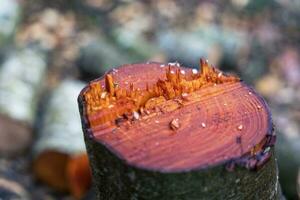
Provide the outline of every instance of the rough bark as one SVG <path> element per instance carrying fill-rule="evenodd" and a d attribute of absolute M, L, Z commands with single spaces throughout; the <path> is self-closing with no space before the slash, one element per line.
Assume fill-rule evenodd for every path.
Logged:
<path fill-rule="evenodd" d="M 92 168 L 94 182 L 98 199 L 221 199 L 281 199 L 279 188 L 277 164 L 275 159 L 273 146 L 275 139 L 270 114 L 267 106 L 263 99 L 251 88 L 240 82 L 233 83 L 239 87 L 230 89 L 230 84 L 210 85 L 193 92 L 189 101 L 194 101 L 195 105 L 181 102 L 182 107 L 176 107 L 169 100 L 160 107 L 158 102 L 153 121 L 146 115 L 137 115 L 133 112 L 134 121 L 122 129 L 122 125 L 118 126 L 118 116 L 116 122 L 107 122 L 114 118 L 114 111 L 109 112 L 105 118 L 104 108 L 93 115 L 88 104 L 90 97 L 85 98 L 85 94 L 94 87 L 97 82 L 104 84 L 104 78 L 100 78 L 84 89 L 79 97 L 79 103 L 85 140 Z M 164 79 L 162 64 L 149 63 L 123 66 L 108 73 L 105 77 L 105 85 L 109 94 L 118 93 L 110 82 L 110 74 L 115 77 L 115 82 L 120 88 L 125 87 L 124 82 L 129 81 L 135 83 L 142 92 L 147 82 L 153 83 L 159 79 Z M 233 140 L 222 148 L 207 154 L 201 154 L 208 148 L 213 149 L 225 144 L 220 140 L 234 135 Z M 220 105 L 223 100 L 232 101 L 231 112 L 224 112 Z M 219 114 L 207 114 L 207 124 L 202 122 L 204 116 L 208 105 L 213 110 L 221 110 Z M 239 115 L 245 125 L 236 127 L 235 115 Z M 170 128 L 164 120 L 169 121 L 173 118 L 179 119 L 180 125 L 176 122 Z M 201 142 L 207 137 L 213 137 L 205 149 L 205 144 Z M 202 75 L 208 73 L 209 69 L 204 68 L 202 63 Z M 241 105 L 246 102 L 253 102 L 245 109 Z M 182 70 L 186 70 L 185 74 L 192 74 L 187 68 L 178 68 Z M 225 123 L 233 124 L 228 127 L 222 127 Z M 221 93 L 217 92 L 223 88 L 227 92 Z M 153 141 L 159 142 L 153 148 Z M 255 137 L 247 139 L 247 134 Z M 242 149 L 235 150 L 230 147 L 237 147 Z M 161 112 L 162 107 L 169 110 Z M 248 115 L 243 112 L 247 111 L 253 114 Z M 201 104 L 202 100 L 210 104 Z M 184 100 L 189 97 L 184 93 Z M 202 109 L 197 109 L 197 103 Z M 215 129 L 208 128 L 214 125 Z M 192 113 L 200 115 L 195 117 Z M 167 77 L 172 75 L 167 72 Z M 218 77 L 222 76 L 218 72 Z M 155 122 L 160 124 L 155 126 Z M 197 99 L 198 94 L 201 98 Z M 201 133 L 208 134 L 203 136 Z M 164 95 L 169 91 L 165 91 Z"/>
<path fill-rule="evenodd" d="M 86 136 L 87 151 L 88 150 L 92 167 L 93 176 L 97 194 L 97 199 L 160 199 L 164 200 L 187 199 L 282 199 L 277 188 L 279 183 L 278 182 L 276 163 L 274 154 L 272 149 L 272 155 L 270 160 L 259 171 L 251 171 L 242 167 L 238 167 L 232 172 L 227 170 L 225 164 L 223 164 L 205 169 L 197 169 L 189 172 L 171 173 L 158 172 L 140 169 L 129 165 L 113 154 L 103 146 Z"/>

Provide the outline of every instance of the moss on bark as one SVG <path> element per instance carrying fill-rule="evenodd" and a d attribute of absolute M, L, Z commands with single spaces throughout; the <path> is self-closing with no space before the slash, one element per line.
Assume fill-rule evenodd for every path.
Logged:
<path fill-rule="evenodd" d="M 93 179 L 97 194 L 97 199 L 162 199 L 166 200 L 187 199 L 280 199 L 278 188 L 277 168 L 273 149 L 271 158 L 262 168 L 256 171 L 252 171 L 244 168 L 238 167 L 232 172 L 225 170 L 225 163 L 216 166 L 195 170 L 178 173 L 167 173 L 155 171 L 151 171 L 137 168 L 129 165 L 123 160 L 119 158 L 111 152 L 104 146 L 90 138 L 86 135 L 85 139 L 93 171 Z"/>

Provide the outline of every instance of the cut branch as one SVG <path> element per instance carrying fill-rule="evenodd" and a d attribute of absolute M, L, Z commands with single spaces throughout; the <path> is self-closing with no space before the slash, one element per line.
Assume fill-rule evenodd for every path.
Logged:
<path fill-rule="evenodd" d="M 79 97 L 79 102 L 85 139 L 92 166 L 94 181 L 99 199 L 200 199 L 212 199 L 279 198 L 276 162 L 273 153 L 273 147 L 275 140 L 271 118 L 268 108 L 264 100 L 251 88 L 232 75 L 227 75 L 213 67 L 209 67 L 207 62 L 201 61 L 200 73 L 196 70 L 182 67 L 177 63 L 162 64 L 154 63 L 127 65 L 122 66 L 109 72 L 103 77 L 90 83 L 81 93 Z"/>

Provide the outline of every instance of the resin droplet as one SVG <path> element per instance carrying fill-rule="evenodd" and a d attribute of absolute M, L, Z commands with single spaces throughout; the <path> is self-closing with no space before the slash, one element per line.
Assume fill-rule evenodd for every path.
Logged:
<path fill-rule="evenodd" d="M 259 105 L 256 107 L 259 109 L 263 108 Z"/>
<path fill-rule="evenodd" d="M 243 125 L 240 125 L 236 128 L 240 131 L 243 129 Z"/>
<path fill-rule="evenodd" d="M 134 119 L 137 120 L 140 118 L 139 113 L 135 111 L 134 110 L 133 115 Z"/>

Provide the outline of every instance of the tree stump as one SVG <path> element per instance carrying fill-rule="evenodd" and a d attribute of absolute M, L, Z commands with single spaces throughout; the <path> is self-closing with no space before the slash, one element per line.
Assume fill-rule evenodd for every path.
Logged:
<path fill-rule="evenodd" d="M 124 65 L 108 72 L 101 78 L 90 83 L 80 94 L 78 100 L 85 140 L 92 168 L 93 177 L 98 199 L 244 199 L 280 199 L 277 167 L 273 149 L 275 138 L 271 117 L 268 107 L 264 100 L 251 88 L 234 76 L 225 74 L 202 60 L 200 70 L 184 68 L 177 63 L 160 64 L 154 63 Z"/>

